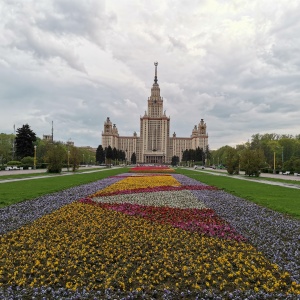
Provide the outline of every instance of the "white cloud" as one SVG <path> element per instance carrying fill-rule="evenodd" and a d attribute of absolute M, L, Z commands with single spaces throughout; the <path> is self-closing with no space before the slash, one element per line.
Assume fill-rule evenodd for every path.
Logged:
<path fill-rule="evenodd" d="M 176 131 L 178 136 L 189 136 L 194 126 L 203 118 L 207 124 L 210 147 L 217 148 L 227 144 L 233 145 L 246 141 L 255 133 L 272 132 L 292 134 L 299 134 L 300 92 L 300 60 L 299 56 L 300 4 L 298 0 L 228 1 L 187 1 L 172 0 L 143 2 L 135 0 L 126 1 L 68 0 L 23 1 L 19 0 L 11 1 L 6 0 L 0 3 L 0 89 L 1 105 L 0 132 L 12 133 L 13 124 L 19 127 L 27 122 L 39 137 L 50 133 L 52 120 L 55 127 L 55 138 L 66 141 L 70 138 L 78 145 L 98 146 L 101 142 L 101 133 L 105 119 L 109 116 L 122 135 L 131 135 L 135 131 L 139 132 L 139 117 L 144 114 L 154 77 L 153 61 L 158 61 L 158 80 L 164 100 L 164 109 L 171 118 L 171 132 Z"/>

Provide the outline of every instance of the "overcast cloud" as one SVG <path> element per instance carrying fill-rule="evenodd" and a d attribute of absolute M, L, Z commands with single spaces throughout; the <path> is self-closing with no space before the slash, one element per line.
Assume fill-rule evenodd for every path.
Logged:
<path fill-rule="evenodd" d="M 166 113 L 171 119 L 171 133 L 176 132 L 177 136 L 186 137 L 191 135 L 193 127 L 203 118 L 207 125 L 210 149 L 216 149 L 227 144 L 233 146 L 247 142 L 256 133 L 300 134 L 300 1 L 296 0 L 227 0 L 192 0 L 188 1 L 174 0 L 154 0 L 150 1 L 134 0 L 123 1 L 115 0 L 2 0 L 0 4 L 0 132 L 13 134 L 13 125 L 18 128 L 27 123 L 40 139 L 45 134 L 51 134 L 51 123 L 54 122 L 54 139 L 66 142 L 70 139 L 78 146 L 89 146 L 96 147 L 100 144 L 104 121 L 108 117 L 117 125 L 120 135 L 132 136 L 134 130 L 139 134 L 140 116 L 144 114 L 154 77 L 154 61 L 158 61 L 158 79 Z"/>

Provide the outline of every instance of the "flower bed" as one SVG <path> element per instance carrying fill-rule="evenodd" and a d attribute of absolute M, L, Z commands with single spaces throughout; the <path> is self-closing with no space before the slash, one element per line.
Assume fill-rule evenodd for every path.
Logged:
<path fill-rule="evenodd" d="M 175 173 L 175 170 L 166 166 L 137 166 L 139 167 L 134 167 L 129 170 L 129 172 L 140 173 Z"/>
<path fill-rule="evenodd" d="M 0 236 L 0 294 L 1 298 L 28 297 L 48 297 L 52 299 L 86 299 L 94 297 L 102 299 L 154 299 L 194 299 L 203 297 L 205 299 L 297 299 L 300 293 L 300 285 L 291 278 L 290 273 L 271 261 L 250 242 L 250 237 L 232 227 L 230 220 L 216 209 L 214 203 L 220 203 L 222 207 L 222 191 L 215 190 L 179 175 L 146 177 L 132 176 L 116 176 L 108 187 L 99 186 L 100 192 L 92 191 L 88 197 L 84 197 L 79 201 L 69 203 L 23 227 Z M 230 194 L 225 201 L 229 211 L 231 204 Z M 127 193 L 136 189 L 139 192 Z M 126 191 L 122 195 L 122 187 Z"/>

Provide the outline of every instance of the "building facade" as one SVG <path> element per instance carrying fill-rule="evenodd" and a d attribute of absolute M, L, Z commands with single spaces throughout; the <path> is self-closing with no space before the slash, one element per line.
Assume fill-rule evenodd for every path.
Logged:
<path fill-rule="evenodd" d="M 137 163 L 159 164 L 170 163 L 173 156 L 178 156 L 181 161 L 183 151 L 187 149 L 195 149 L 199 147 L 205 150 L 208 144 L 208 136 L 203 118 L 198 125 L 195 125 L 190 137 L 177 137 L 175 131 L 170 138 L 170 117 L 166 117 L 166 112 L 163 108 L 163 99 L 160 94 L 160 89 L 157 77 L 157 62 L 155 62 L 155 71 L 154 82 L 151 89 L 151 94 L 148 98 L 148 109 L 143 116 L 140 117 L 140 130 L 139 137 L 135 131 L 132 136 L 119 136 L 117 126 L 111 122 L 109 116 L 104 123 L 104 129 L 102 132 L 102 147 L 105 148 L 109 146 L 124 151 L 126 155 L 126 160 L 130 161 L 133 153 L 135 153 L 137 158 Z"/>

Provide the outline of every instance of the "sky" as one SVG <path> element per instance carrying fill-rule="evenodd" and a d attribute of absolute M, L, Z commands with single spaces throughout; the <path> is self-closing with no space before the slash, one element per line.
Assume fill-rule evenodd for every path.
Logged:
<path fill-rule="evenodd" d="M 134 0 L 1 0 L 0 7 L 0 132 L 10 134 L 27 123 L 40 139 L 45 134 L 51 134 L 53 121 L 54 140 L 66 142 L 72 140 L 76 146 L 87 146 L 96 147 L 102 143 L 102 134 L 104 123 L 107 117 L 117 126 L 120 136 L 132 136 L 135 131 L 139 134 L 141 117 L 147 109 L 147 102 L 154 79 L 154 61 L 158 62 L 158 81 L 167 116 L 170 116 L 170 135 L 176 132 L 177 137 L 189 137 L 202 118 L 207 126 L 210 150 L 227 145 L 233 146 L 246 143 L 255 134 L 273 133 L 295 135 L 300 133 L 300 0 L 188 0 L 154 0 L 150 1 Z"/>

